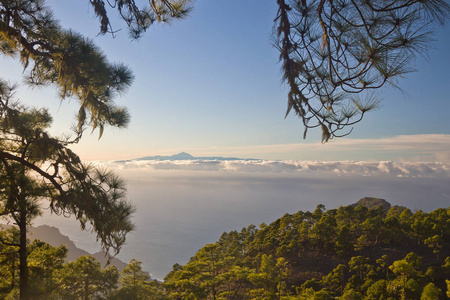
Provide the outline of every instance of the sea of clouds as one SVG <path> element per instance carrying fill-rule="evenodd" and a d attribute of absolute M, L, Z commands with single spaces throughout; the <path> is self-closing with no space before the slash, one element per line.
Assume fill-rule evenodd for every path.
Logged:
<path fill-rule="evenodd" d="M 143 267 L 156 278 L 163 279 L 175 263 L 185 264 L 194 253 L 207 243 L 215 242 L 224 231 L 239 230 L 251 224 L 271 223 L 286 213 L 292 214 L 300 210 L 311 211 L 319 204 L 324 204 L 329 209 L 351 204 L 366 196 L 382 198 L 394 205 L 406 206 L 413 211 L 422 210 L 429 212 L 437 208 L 450 206 L 450 164 L 434 162 L 396 162 L 392 161 L 370 162 L 348 161 L 331 162 L 319 161 L 289 161 L 243 160 L 230 161 L 193 159 L 176 161 L 164 160 L 94 162 L 98 166 L 113 170 L 126 181 L 128 190 L 127 198 L 137 208 L 133 220 L 137 229 L 128 235 L 127 242 L 118 257 L 126 262 L 134 258 L 143 261 Z M 79 230 L 79 225 L 75 221 L 45 213 L 43 217 L 36 219 L 35 225 L 46 224 L 58 227 L 62 233 L 72 238 L 80 248 L 93 252 L 99 250 L 94 236 Z"/>
<path fill-rule="evenodd" d="M 329 174 L 346 175 L 369 176 L 386 175 L 398 177 L 450 177 L 450 164 L 441 162 L 405 162 L 383 161 L 377 162 L 355 161 L 280 161 L 258 160 L 236 160 L 232 161 L 195 159 L 193 160 L 138 160 L 122 161 L 96 162 L 97 165 L 120 170 L 167 170 L 237 172 L 266 173 L 286 173 L 309 174 Z"/>

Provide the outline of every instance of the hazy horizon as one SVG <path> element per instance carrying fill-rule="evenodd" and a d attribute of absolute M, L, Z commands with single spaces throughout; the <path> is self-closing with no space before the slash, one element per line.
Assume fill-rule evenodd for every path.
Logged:
<path fill-rule="evenodd" d="M 329 209 L 351 204 L 366 196 L 382 198 L 394 205 L 406 206 L 414 211 L 419 210 L 429 211 L 450 205 L 449 165 L 444 163 L 386 162 L 250 161 L 200 161 L 196 160 L 173 161 L 96 162 L 98 166 L 113 170 L 127 181 L 129 199 L 136 207 L 134 219 L 137 229 L 128 235 L 127 242 L 118 257 L 127 263 L 132 257 L 142 261 L 144 269 L 160 280 L 170 271 L 173 264 L 178 263 L 184 264 L 199 249 L 207 243 L 214 243 L 224 231 L 239 230 L 246 226 L 272 222 L 286 213 L 294 213 L 300 210 L 314 210 L 318 204 L 324 204 Z M 94 236 L 80 231 L 76 222 L 47 214 L 35 220 L 36 225 L 45 224 L 55 226 L 74 240 L 77 246 L 90 252 L 99 251 Z"/>

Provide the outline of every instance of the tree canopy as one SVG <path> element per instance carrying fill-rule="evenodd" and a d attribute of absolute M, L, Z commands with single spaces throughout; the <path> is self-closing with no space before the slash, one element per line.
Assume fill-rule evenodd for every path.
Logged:
<path fill-rule="evenodd" d="M 331 138 L 346 135 L 352 131 L 348 128 L 361 120 L 365 113 L 378 107 L 379 100 L 373 92 L 387 84 L 395 85 L 396 80 L 401 76 L 414 70 L 414 56 L 423 53 L 428 49 L 434 23 L 444 24 L 449 17 L 450 9 L 448 1 L 442 0 L 412 1 L 402 1 L 396 0 L 378 1 L 340 0 L 336 1 L 320 0 L 277 0 L 279 8 L 276 19 L 276 46 L 279 50 L 282 64 L 283 78 L 289 86 L 287 114 L 292 110 L 301 118 L 305 128 L 305 136 L 308 128 L 322 127 L 322 140 L 326 141 Z"/>
<path fill-rule="evenodd" d="M 52 212 L 61 215 L 72 214 L 80 221 L 83 228 L 90 224 L 96 233 L 105 250 L 113 249 L 118 251 L 123 243 L 125 234 L 134 228 L 129 219 L 133 209 L 126 199 L 124 182 L 113 173 L 96 168 L 92 165 L 82 163 L 80 158 L 68 148 L 67 142 L 51 137 L 46 131 L 51 123 L 51 117 L 45 109 L 30 109 L 13 102 L 13 89 L 1 80 L 0 85 L 0 155 L 2 183 L 1 196 L 1 216 L 14 218 L 19 211 L 23 201 L 27 201 L 27 224 L 34 217 L 39 214 L 39 205 L 37 200 L 47 199 Z"/>
<path fill-rule="evenodd" d="M 82 163 L 80 159 L 68 146 L 78 142 L 87 126 L 98 130 L 101 138 L 105 126 L 125 127 L 130 119 L 126 108 L 117 106 L 113 100 L 115 95 L 124 93 L 134 77 L 125 65 L 110 63 L 98 47 L 89 39 L 76 32 L 62 28 L 43 0 L 1 0 L 0 5 L 0 50 L 2 54 L 18 58 L 24 69 L 28 83 L 32 86 L 55 84 L 61 98 L 76 97 L 80 103 L 77 115 L 78 124 L 74 129 L 75 137 L 54 138 L 47 132 L 53 119 L 46 109 L 24 107 L 14 96 L 15 86 L 7 83 L 4 79 L 0 79 L 0 216 L 19 227 L 18 241 L 6 242 L 19 256 L 19 282 L 21 299 L 28 299 L 30 294 L 28 280 L 30 274 L 27 259 L 27 231 L 33 219 L 41 214 L 41 206 L 47 201 L 50 211 L 55 214 L 67 216 L 72 215 L 78 220 L 82 228 L 92 230 L 105 251 L 117 254 L 124 243 L 126 234 L 134 228 L 130 218 L 134 209 L 126 199 L 124 182 L 112 172 Z"/>
<path fill-rule="evenodd" d="M 148 6 L 139 7 L 134 0 L 123 1 L 123 0 L 106 1 L 100 0 L 90 0 L 90 3 L 94 8 L 95 15 L 100 19 L 100 33 L 104 34 L 109 33 L 114 34 L 114 28 L 110 21 L 109 16 L 112 10 L 117 9 L 117 11 L 129 28 L 129 33 L 131 38 L 138 38 L 155 22 L 171 22 L 172 20 L 181 19 L 187 16 L 191 9 L 192 0 L 148 0 Z"/>
<path fill-rule="evenodd" d="M 371 210 L 363 206 L 342 206 L 337 209 L 326 210 L 322 204 L 313 212 L 299 212 L 285 215 L 268 225 L 261 224 L 258 230 L 253 224 L 239 231 L 224 232 L 217 242 L 205 245 L 184 265 L 175 264 L 172 271 L 166 276 L 164 284 L 169 299 L 361 299 L 438 299 L 447 290 L 450 262 L 449 241 L 448 236 L 450 228 L 448 224 L 450 209 L 438 209 L 429 213 L 419 211 L 413 214 L 409 209 L 394 206 L 388 211 L 380 206 Z M 437 250 L 442 254 L 438 257 L 425 241 L 437 234 L 442 240 L 442 247 Z M 430 229 L 424 231 L 414 224 L 420 224 Z"/>
<path fill-rule="evenodd" d="M 120 300 L 131 299 L 166 299 L 162 284 L 150 278 L 149 274 L 142 271 L 140 267 L 141 262 L 132 259 L 121 275 L 115 265 L 103 266 L 93 257 L 89 255 L 79 257 L 74 261 L 65 262 L 67 251 L 66 245 L 54 247 L 38 239 L 28 243 L 27 259 L 29 268 L 29 289 L 33 299 L 51 300 L 64 299 L 116 299 Z M 18 299 L 19 297 L 17 253 L 12 252 L 9 256 L 0 255 L 0 299 Z M 0 237 L 5 241 L 14 241 L 17 237 L 17 228 L 11 227 L 0 232 Z M 3 254 L 9 246 L 0 243 L 0 250 Z M 119 288 L 119 277 L 121 284 Z"/>
<path fill-rule="evenodd" d="M 89 39 L 75 32 L 61 28 L 50 9 L 46 7 L 44 1 L 26 0 L 28 1 L 0 1 L 0 49 L 4 55 L 18 57 L 25 70 L 30 70 L 27 74 L 28 83 L 34 86 L 56 84 L 61 98 L 77 97 L 80 104 L 78 114 L 77 139 L 81 136 L 84 126 L 89 123 L 94 129 L 98 128 L 101 137 L 105 125 L 120 127 L 126 126 L 129 120 L 127 110 L 114 104 L 113 99 L 115 94 L 123 93 L 132 82 L 133 76 L 130 70 L 122 64 L 110 64 L 99 48 Z"/>
<path fill-rule="evenodd" d="M 68 216 L 73 215 L 79 222 L 82 229 L 89 229 L 96 233 L 102 247 L 108 253 L 111 249 L 116 255 L 124 243 L 126 234 L 134 228 L 131 219 L 134 208 L 126 199 L 124 182 L 113 173 L 81 162 L 80 158 L 68 148 L 70 142 L 52 137 L 47 132 L 52 119 L 46 109 L 31 109 L 20 105 L 13 97 L 13 88 L 3 81 L 0 82 L 0 217 L 5 220 L 18 226 L 19 236 L 15 242 L 5 242 L 0 238 L 1 243 L 12 247 L 11 251 L 19 253 L 20 279 L 20 289 L 21 299 L 28 299 L 28 294 L 27 231 L 33 219 L 41 214 L 41 209 L 46 201 L 51 212 L 59 215 Z"/>
<path fill-rule="evenodd" d="M 57 271 L 56 277 L 58 282 L 57 293 L 60 299 L 104 299 L 116 289 L 119 276 L 119 272 L 115 266 L 110 266 L 106 268 L 102 269 L 101 265 L 93 256 L 81 256 L 76 261 L 67 263 Z"/>

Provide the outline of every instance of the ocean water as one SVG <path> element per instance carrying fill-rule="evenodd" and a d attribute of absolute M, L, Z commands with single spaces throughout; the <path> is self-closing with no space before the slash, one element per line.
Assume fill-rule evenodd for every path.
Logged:
<path fill-rule="evenodd" d="M 357 173 L 345 174 L 333 172 L 320 172 L 312 171 L 304 172 L 267 169 L 249 170 L 242 171 L 204 168 L 185 169 L 181 168 L 123 168 L 123 166 L 110 166 L 128 182 L 128 198 L 137 208 L 133 219 L 137 229 L 127 236 L 127 243 L 117 257 L 126 262 L 134 258 L 143 262 L 143 268 L 151 274 L 153 278 L 163 279 L 175 263 L 185 264 L 204 244 L 215 242 L 224 231 L 239 230 L 251 224 L 270 223 L 286 213 L 294 213 L 300 210 L 314 210 L 318 204 L 324 204 L 328 208 L 333 208 L 354 203 L 364 196 L 384 198 L 392 204 L 406 206 L 412 210 L 430 211 L 440 207 L 448 207 L 450 203 L 449 177 L 445 168 L 431 176 L 422 176 L 418 174 L 411 176 L 400 176 L 392 171 L 382 173 L 376 172 L 363 176 Z M 74 220 L 52 215 L 46 213 L 35 221 L 35 225 L 46 224 L 58 227 L 62 233 L 69 236 L 78 247 L 93 253 L 100 250 L 93 234 L 81 231 Z"/>

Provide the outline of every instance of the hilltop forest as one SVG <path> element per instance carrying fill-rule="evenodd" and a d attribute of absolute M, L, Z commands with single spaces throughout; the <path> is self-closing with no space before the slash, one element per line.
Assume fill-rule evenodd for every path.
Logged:
<path fill-rule="evenodd" d="M 312 212 L 299 212 L 285 215 L 270 224 L 251 225 L 239 231 L 224 233 L 216 243 L 204 245 L 185 265 L 175 264 L 163 282 L 151 279 L 148 273 L 144 272 L 139 261 L 133 260 L 120 274 L 114 266 L 104 268 L 92 257 L 82 256 L 76 262 L 63 263 L 67 250 L 62 246 L 57 248 L 40 241 L 35 241 L 29 245 L 30 286 L 36 299 L 231 299 L 446 299 L 450 296 L 450 209 L 441 208 L 429 213 L 421 211 L 414 212 L 404 207 L 392 206 L 384 200 L 372 198 L 363 198 L 356 204 L 327 210 L 321 204 Z M 18 258 L 12 245 L 18 233 L 12 229 L 1 232 L 2 243 L 0 267 L 0 299 L 14 299 L 17 295 L 17 272 Z"/>

